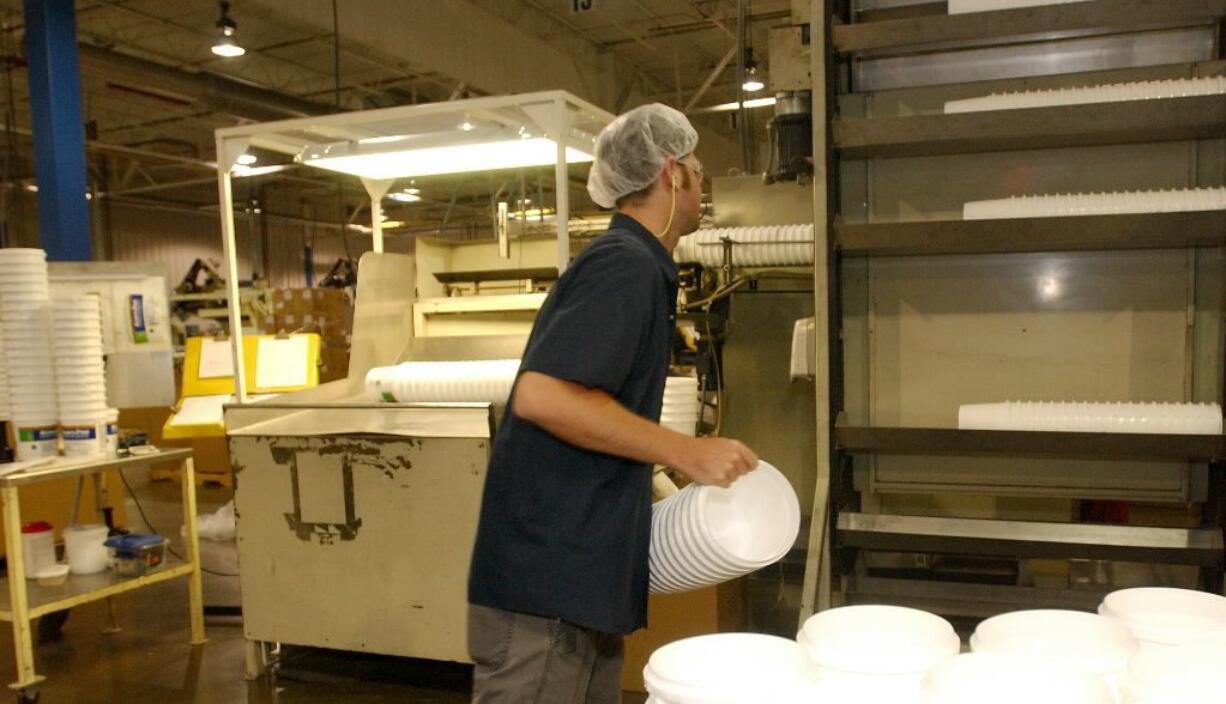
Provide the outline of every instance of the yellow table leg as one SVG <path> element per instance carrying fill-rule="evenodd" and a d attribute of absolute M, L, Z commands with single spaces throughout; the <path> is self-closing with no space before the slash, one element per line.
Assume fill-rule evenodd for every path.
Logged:
<path fill-rule="evenodd" d="M 21 689 L 41 682 L 44 678 L 35 674 L 33 648 L 21 532 L 22 528 L 18 488 L 0 488 L 0 509 L 3 513 L 6 548 L 7 569 L 17 672 L 17 681 L 9 685 L 11 689 Z"/>
<path fill-rule="evenodd" d="M 191 628 L 191 644 L 198 645 L 207 642 L 204 626 L 202 580 L 198 536 L 196 494 L 194 478 L 194 459 L 189 457 L 183 461 L 183 474 L 181 484 L 184 522 L 186 531 L 185 557 L 192 566 L 192 572 L 188 579 Z"/>

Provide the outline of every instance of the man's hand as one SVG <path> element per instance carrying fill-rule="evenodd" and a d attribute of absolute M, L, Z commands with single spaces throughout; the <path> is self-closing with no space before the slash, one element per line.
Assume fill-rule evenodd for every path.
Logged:
<path fill-rule="evenodd" d="M 711 485 L 727 488 L 738 478 L 757 467 L 758 456 L 741 442 L 729 438 L 695 438 L 686 456 L 679 462 L 674 463 L 674 467 L 698 484 Z"/>

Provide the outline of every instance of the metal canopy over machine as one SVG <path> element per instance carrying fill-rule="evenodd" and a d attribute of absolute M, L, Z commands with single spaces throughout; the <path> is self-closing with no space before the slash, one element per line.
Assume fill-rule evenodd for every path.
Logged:
<path fill-rule="evenodd" d="M 568 223 L 570 212 L 567 164 L 591 161 L 595 137 L 614 116 L 562 90 L 525 94 L 460 100 L 259 123 L 217 130 L 215 136 L 223 245 L 229 274 L 227 284 L 237 378 L 242 379 L 241 331 L 233 207 L 232 176 L 256 175 L 286 168 L 282 165 L 251 167 L 239 164 L 239 158 L 251 147 L 291 155 L 298 163 L 360 177 L 371 199 L 371 226 L 374 252 L 383 252 L 382 199 L 397 178 L 552 165 L 555 173 L 558 270 L 564 270 L 570 258 Z M 240 403 L 246 400 L 246 387 L 240 380 L 236 393 Z"/>

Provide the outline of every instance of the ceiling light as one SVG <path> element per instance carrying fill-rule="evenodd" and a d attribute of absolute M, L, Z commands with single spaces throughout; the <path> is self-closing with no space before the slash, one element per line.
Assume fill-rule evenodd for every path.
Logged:
<path fill-rule="evenodd" d="M 418 189 L 405 189 L 404 191 L 396 192 L 388 194 L 387 197 L 392 200 L 403 203 L 421 202 L 421 196 L 415 192 Z"/>
<path fill-rule="evenodd" d="M 465 118 L 457 127 L 462 131 L 469 132 L 475 130 L 476 127 L 469 119 Z"/>
<path fill-rule="evenodd" d="M 254 155 L 249 153 L 244 153 L 239 155 L 236 161 L 238 165 L 249 166 L 257 162 L 258 158 Z"/>
<path fill-rule="evenodd" d="M 535 208 L 526 210 L 522 212 L 517 212 L 513 211 L 509 213 L 509 217 L 516 220 L 521 219 L 529 220 L 530 219 L 540 219 L 547 216 L 552 216 L 555 211 L 551 208 L 539 209 Z"/>
<path fill-rule="evenodd" d="M 741 103 L 735 102 L 729 102 L 692 110 L 687 114 L 696 114 L 731 111 L 739 109 Z M 757 98 L 744 101 L 744 108 L 750 109 L 774 106 L 776 103 L 776 98 L 772 97 L 766 98 Z"/>
<path fill-rule="evenodd" d="M 520 140 L 515 132 L 502 129 L 474 129 L 460 135 L 454 132 L 414 135 L 384 148 L 351 142 L 308 147 L 295 157 L 297 162 L 311 166 L 373 179 L 399 178 L 551 165 L 556 162 L 557 150 L 556 141 L 541 137 Z M 591 162 L 591 139 L 571 139 L 565 150 L 565 158 L 568 163 Z"/>
<path fill-rule="evenodd" d="M 220 35 L 217 42 L 210 50 L 216 55 L 227 58 L 231 58 L 244 55 L 246 50 L 234 39 L 237 29 L 237 24 L 229 17 L 229 2 L 222 0 L 219 3 L 219 18 L 216 24 Z"/>
<path fill-rule="evenodd" d="M 757 67 L 751 47 L 746 47 L 744 65 L 744 72 L 742 88 L 746 92 L 756 92 L 762 90 L 765 86 L 757 74 Z"/>
<path fill-rule="evenodd" d="M 742 89 L 746 92 L 756 92 L 765 88 L 765 84 L 757 77 L 756 67 L 750 66 L 747 70 L 745 80 L 742 85 Z"/>

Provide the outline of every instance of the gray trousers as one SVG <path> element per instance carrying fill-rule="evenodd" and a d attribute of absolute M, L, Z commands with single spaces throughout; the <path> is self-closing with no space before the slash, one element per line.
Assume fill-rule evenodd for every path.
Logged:
<path fill-rule="evenodd" d="M 563 621 L 501 610 L 477 605 L 469 605 L 468 642 L 470 655 L 475 662 L 473 704 L 620 704 L 620 679 L 623 651 L 623 637 L 582 628 Z"/>

